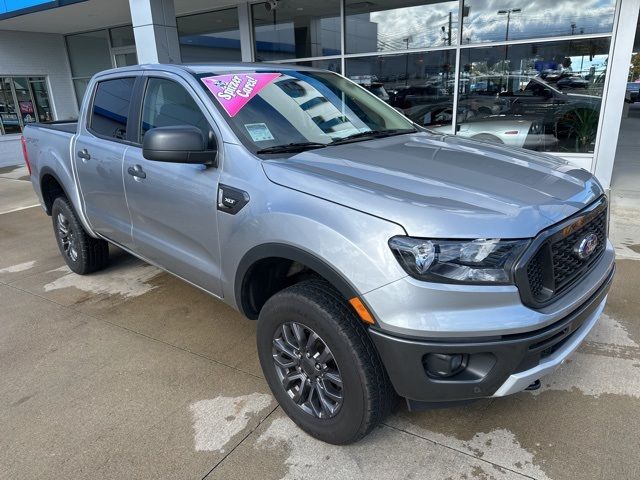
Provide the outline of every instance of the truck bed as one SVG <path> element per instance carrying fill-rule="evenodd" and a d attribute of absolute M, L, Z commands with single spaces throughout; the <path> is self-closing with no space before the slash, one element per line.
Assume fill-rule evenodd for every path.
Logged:
<path fill-rule="evenodd" d="M 77 129 L 77 121 L 69 120 L 65 121 L 43 122 L 32 123 L 28 125 L 38 127 L 40 128 L 54 130 L 68 133 L 75 134 Z"/>

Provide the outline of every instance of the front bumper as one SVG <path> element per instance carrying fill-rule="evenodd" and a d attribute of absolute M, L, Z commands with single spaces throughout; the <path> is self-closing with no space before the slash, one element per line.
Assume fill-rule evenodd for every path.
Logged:
<path fill-rule="evenodd" d="M 491 338 L 468 338 L 417 340 L 390 335 L 371 327 L 369 333 L 376 346 L 392 382 L 399 395 L 416 402 L 444 402 L 470 400 L 492 396 L 496 397 L 508 395 L 522 390 L 541 377 L 554 371 L 581 343 L 596 323 L 604 308 L 615 270 L 612 264 L 607 276 L 590 298 L 564 318 L 552 324 L 532 332 L 502 335 Z M 460 373 L 448 378 L 437 378 L 427 373 L 424 362 L 428 353 L 459 354 L 468 354 L 468 365 Z"/>

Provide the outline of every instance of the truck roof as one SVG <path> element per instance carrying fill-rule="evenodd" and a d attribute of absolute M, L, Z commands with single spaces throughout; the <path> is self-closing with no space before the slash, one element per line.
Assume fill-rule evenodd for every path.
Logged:
<path fill-rule="evenodd" d="M 262 62 L 258 63 L 244 62 L 217 62 L 215 63 L 171 64 L 145 64 L 111 69 L 100 72 L 100 75 L 111 74 L 115 73 L 136 72 L 147 70 L 164 71 L 170 72 L 185 71 L 195 74 L 209 73 L 213 72 L 220 73 L 230 73 L 238 71 L 285 71 L 289 70 L 310 71 L 317 71 L 322 69 L 302 66 L 294 64 L 285 64 Z"/>

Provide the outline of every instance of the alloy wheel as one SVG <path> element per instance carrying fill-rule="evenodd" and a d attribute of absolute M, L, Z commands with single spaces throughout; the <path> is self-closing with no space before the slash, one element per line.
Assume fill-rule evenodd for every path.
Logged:
<path fill-rule="evenodd" d="M 78 253 L 77 242 L 69 221 L 67 217 L 62 213 L 58 213 L 56 221 L 57 225 L 57 232 L 65 255 L 74 262 L 78 260 Z"/>
<path fill-rule="evenodd" d="M 275 369 L 285 391 L 298 407 L 307 413 L 319 419 L 325 419 L 335 417 L 343 403 L 343 382 L 337 363 L 330 349 L 319 335 L 307 326 L 294 322 L 288 322 L 280 326 L 276 331 L 273 338 L 272 353 Z"/>

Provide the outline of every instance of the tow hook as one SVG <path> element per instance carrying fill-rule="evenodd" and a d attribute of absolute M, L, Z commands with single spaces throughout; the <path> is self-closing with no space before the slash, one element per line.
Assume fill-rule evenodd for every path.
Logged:
<path fill-rule="evenodd" d="M 541 383 L 539 379 L 538 379 L 527 387 L 525 390 L 528 391 L 533 391 L 537 390 L 541 387 Z"/>

